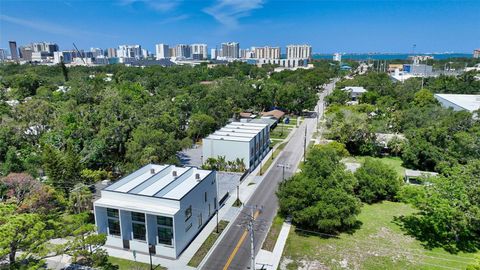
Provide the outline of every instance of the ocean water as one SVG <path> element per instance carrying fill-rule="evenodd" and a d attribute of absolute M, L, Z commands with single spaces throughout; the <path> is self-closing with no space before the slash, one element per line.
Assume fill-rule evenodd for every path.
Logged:
<path fill-rule="evenodd" d="M 370 54 L 364 53 L 366 54 L 343 54 L 341 59 L 347 60 L 345 59 L 354 60 L 390 60 L 399 59 L 404 60 L 409 59 L 407 58 L 413 54 L 400 53 L 396 54 L 397 53 L 374 53 Z M 440 53 L 438 54 L 414 54 L 417 55 L 425 55 L 432 56 L 437 60 L 453 58 L 472 58 L 473 56 L 472 54 L 464 53 Z M 333 54 L 315 54 L 311 57 L 314 59 L 324 59 L 333 60 Z"/>

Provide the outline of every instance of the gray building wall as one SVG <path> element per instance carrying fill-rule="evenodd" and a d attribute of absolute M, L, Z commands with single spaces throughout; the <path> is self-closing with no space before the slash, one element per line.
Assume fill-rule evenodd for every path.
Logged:
<path fill-rule="evenodd" d="M 218 198 L 217 191 L 216 174 L 214 171 L 203 180 L 189 193 L 180 201 L 180 209 L 175 216 L 175 234 L 176 238 L 175 240 L 177 256 L 191 243 L 197 234 L 201 231 L 208 221 L 215 213 L 215 208 L 214 206 L 218 204 L 217 202 Z M 191 206 L 192 208 L 192 216 L 185 222 L 185 210 Z M 205 203 L 205 191 L 207 194 L 207 200 Z M 201 224 L 199 218 L 200 214 L 202 217 Z M 210 203 L 210 213 L 208 206 Z"/>

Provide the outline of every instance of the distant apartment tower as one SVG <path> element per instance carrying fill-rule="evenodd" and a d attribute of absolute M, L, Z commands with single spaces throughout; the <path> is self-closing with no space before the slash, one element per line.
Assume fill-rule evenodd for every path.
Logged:
<path fill-rule="evenodd" d="M 156 44 L 155 48 L 156 50 L 156 60 L 159 60 L 169 58 L 170 56 L 169 46 L 166 44 L 159 43 L 161 44 Z"/>
<path fill-rule="evenodd" d="M 32 47 L 28 46 L 21 46 L 19 49 L 19 58 L 25 61 L 31 61 L 32 59 L 32 55 L 33 51 Z"/>
<path fill-rule="evenodd" d="M 207 45 L 208 44 L 192 44 L 191 46 L 191 50 L 192 58 L 196 60 L 201 60 L 206 59 L 208 55 L 207 50 L 208 50 Z"/>
<path fill-rule="evenodd" d="M 176 51 L 176 47 L 172 47 L 174 48 L 169 48 L 169 56 L 172 57 L 177 57 Z"/>
<path fill-rule="evenodd" d="M 0 49 L 0 62 L 2 62 L 6 60 L 7 59 L 7 55 L 5 54 L 7 54 L 5 49 L 1 48 Z"/>
<path fill-rule="evenodd" d="M 141 45 L 120 45 L 118 48 L 117 52 L 117 56 L 120 58 L 133 58 L 138 59 L 142 58 L 142 50 Z"/>
<path fill-rule="evenodd" d="M 342 55 L 339 53 L 335 53 L 333 57 L 333 61 L 340 62 L 341 62 Z"/>
<path fill-rule="evenodd" d="M 239 43 L 235 42 L 230 42 L 226 43 L 222 43 L 222 54 L 221 56 L 225 58 L 236 59 L 240 57 L 240 47 Z"/>
<path fill-rule="evenodd" d="M 107 57 L 110 58 L 116 58 L 117 56 L 117 49 L 115 48 L 108 48 L 107 51 Z"/>
<path fill-rule="evenodd" d="M 211 60 L 212 59 L 217 59 L 218 55 L 218 51 L 215 47 L 214 50 L 212 47 L 210 55 Z"/>
<path fill-rule="evenodd" d="M 73 59 L 77 56 L 78 53 L 74 51 L 59 51 L 53 53 L 54 61 L 53 59 L 54 64 L 57 64 L 62 62 L 66 64 L 72 63 Z"/>
<path fill-rule="evenodd" d="M 9 41 L 9 45 L 10 51 L 11 59 L 17 61 L 19 59 L 18 54 L 17 45 L 16 41 Z"/>
<path fill-rule="evenodd" d="M 99 48 L 91 48 L 90 50 L 92 53 L 94 58 L 95 57 L 103 56 L 103 50 Z"/>
<path fill-rule="evenodd" d="M 256 47 L 254 48 L 254 52 L 255 58 L 260 59 L 280 59 L 280 47 L 272 47 L 266 46 L 264 47 Z"/>
<path fill-rule="evenodd" d="M 51 56 L 53 56 L 53 53 L 57 51 L 59 51 L 59 47 L 56 43 L 46 42 L 35 42 L 30 45 L 34 53 L 35 52 L 45 53 Z"/>
<path fill-rule="evenodd" d="M 480 49 L 475 49 L 477 50 L 474 50 L 473 54 L 473 58 L 480 58 Z"/>
<path fill-rule="evenodd" d="M 250 59 L 255 58 L 255 53 L 253 49 L 240 49 L 240 57 L 243 59 Z"/>
<path fill-rule="evenodd" d="M 312 47 L 309 45 L 288 45 L 287 48 L 287 59 L 310 59 L 312 55 Z"/>
<path fill-rule="evenodd" d="M 178 44 L 176 47 L 176 57 L 185 58 L 191 58 L 191 46 L 187 44 Z"/>

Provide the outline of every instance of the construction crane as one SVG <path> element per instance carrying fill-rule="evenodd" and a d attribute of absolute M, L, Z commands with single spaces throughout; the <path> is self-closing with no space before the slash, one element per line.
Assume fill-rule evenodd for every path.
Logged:
<path fill-rule="evenodd" d="M 88 66 L 85 60 L 84 59 L 83 54 L 80 52 L 74 42 L 73 45 L 75 49 L 80 56 L 84 64 Z"/>

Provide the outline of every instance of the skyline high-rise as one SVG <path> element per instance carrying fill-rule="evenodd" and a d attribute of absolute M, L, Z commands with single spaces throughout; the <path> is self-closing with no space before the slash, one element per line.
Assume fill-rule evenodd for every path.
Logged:
<path fill-rule="evenodd" d="M 281 51 L 280 47 L 275 47 L 265 46 L 263 47 L 254 47 L 253 49 L 255 57 L 255 58 L 260 59 L 280 59 L 281 55 Z"/>
<path fill-rule="evenodd" d="M 124 58 L 133 58 L 138 59 L 142 58 L 142 50 L 141 45 L 120 45 L 117 50 L 117 57 Z"/>
<path fill-rule="evenodd" d="M 17 61 L 19 57 L 18 58 L 18 53 L 16 41 L 9 41 L 9 45 L 10 51 L 11 59 Z"/>
<path fill-rule="evenodd" d="M 191 52 L 192 54 L 191 46 L 187 44 L 179 44 L 175 46 L 176 50 L 176 57 L 185 58 L 191 58 Z"/>
<path fill-rule="evenodd" d="M 229 42 L 225 43 L 222 43 L 221 46 L 221 57 L 227 58 L 230 59 L 236 59 L 240 57 L 240 44 L 236 42 Z"/>
<path fill-rule="evenodd" d="M 160 44 L 156 44 L 155 47 L 156 56 L 156 60 L 165 59 L 170 57 L 170 50 L 169 45 L 161 43 Z"/>
<path fill-rule="evenodd" d="M 191 47 L 192 58 L 200 60 L 207 59 L 208 55 L 208 49 L 207 44 L 192 44 Z"/>
<path fill-rule="evenodd" d="M 311 59 L 312 53 L 312 47 L 309 45 L 304 44 L 306 45 L 288 45 L 286 55 L 287 59 Z"/>

